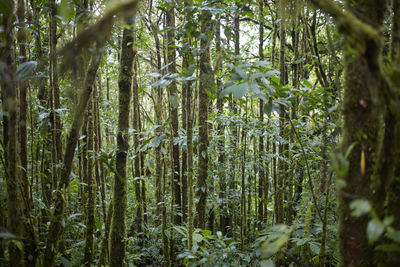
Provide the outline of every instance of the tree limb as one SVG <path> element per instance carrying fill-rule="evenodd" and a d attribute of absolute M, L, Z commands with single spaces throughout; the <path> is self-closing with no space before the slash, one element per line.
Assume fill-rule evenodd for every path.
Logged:
<path fill-rule="evenodd" d="M 379 30 L 375 29 L 370 25 L 363 22 L 359 19 L 352 13 L 346 10 L 344 10 L 339 6 L 332 0 L 308 0 L 318 8 L 332 16 L 336 22 L 341 32 L 353 38 L 360 39 L 360 41 L 364 41 L 369 38 L 379 45 L 382 41 L 382 36 Z"/>

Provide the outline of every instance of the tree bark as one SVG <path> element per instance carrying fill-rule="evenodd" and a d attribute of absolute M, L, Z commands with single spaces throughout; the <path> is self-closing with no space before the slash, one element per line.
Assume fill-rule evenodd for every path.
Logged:
<path fill-rule="evenodd" d="M 86 206 L 86 229 L 85 238 L 84 259 L 83 264 L 86 266 L 91 266 L 93 262 L 93 258 L 95 254 L 93 244 L 94 240 L 95 222 L 95 206 L 96 202 L 94 190 L 93 164 L 93 155 L 91 155 L 94 150 L 94 124 L 93 122 L 94 100 L 93 96 L 89 101 L 88 112 L 88 138 L 87 147 L 89 152 L 87 156 L 88 156 L 87 173 L 87 190 L 88 196 Z"/>
<path fill-rule="evenodd" d="M 182 217 L 178 214 L 181 212 L 181 195 L 180 176 L 180 172 L 179 145 L 173 142 L 172 147 L 173 168 L 172 177 L 172 186 L 174 203 L 175 207 L 174 222 L 175 224 L 180 225 L 182 221 Z M 166 26 L 168 27 L 167 36 L 167 52 L 168 64 L 170 64 L 168 67 L 168 72 L 172 74 L 176 73 L 176 60 L 175 37 L 175 14 L 174 7 L 171 7 L 166 14 Z M 173 139 L 178 137 L 178 126 L 179 128 L 178 119 L 178 107 L 179 105 L 177 91 L 177 86 L 174 81 L 168 88 L 169 92 L 170 111 L 170 115 L 171 127 Z"/>
<path fill-rule="evenodd" d="M 5 12 L 3 14 L 2 23 L 4 38 L 0 52 L 0 56 L 3 63 L 0 70 L 1 80 L 3 110 L 5 115 L 3 117 L 3 124 L 5 137 L 4 144 L 6 152 L 5 156 L 7 159 L 6 164 L 6 177 L 8 218 L 7 227 L 10 232 L 18 237 L 22 237 L 23 231 L 22 196 L 20 192 L 21 178 L 18 172 L 18 133 L 17 118 L 18 114 L 17 89 L 14 70 L 13 47 L 13 21 L 14 1 L 7 0 L 3 2 Z M 13 242 L 9 242 L 9 266 L 24 266 L 23 255 L 24 250 L 22 245 L 21 249 Z M 20 242 L 18 239 L 14 242 Z"/>
<path fill-rule="evenodd" d="M 118 80 L 119 92 L 119 108 L 118 127 L 117 144 L 116 167 L 116 172 L 114 180 L 113 207 L 113 211 L 110 238 L 110 266 L 123 266 L 125 255 L 125 235 L 126 227 L 125 218 L 127 202 L 127 187 L 126 166 L 126 162 L 129 146 L 129 139 L 128 135 L 129 123 L 129 117 L 132 81 L 132 66 L 135 54 L 132 47 L 133 39 L 132 28 L 124 28 L 121 49 L 121 59 L 119 76 Z"/>
<path fill-rule="evenodd" d="M 202 11 L 201 32 L 206 36 L 200 42 L 200 47 L 202 52 L 200 56 L 200 73 L 199 96 L 199 112 L 198 110 L 199 125 L 198 166 L 198 171 L 197 190 L 196 194 L 199 199 L 199 201 L 196 206 L 197 219 L 196 220 L 196 227 L 205 229 L 206 215 L 207 189 L 208 167 L 208 125 L 207 121 L 208 117 L 208 108 L 209 102 L 208 91 L 212 91 L 213 82 L 213 78 L 210 60 L 210 45 L 212 37 L 207 33 L 211 31 L 211 21 L 212 17 L 210 11 Z"/>

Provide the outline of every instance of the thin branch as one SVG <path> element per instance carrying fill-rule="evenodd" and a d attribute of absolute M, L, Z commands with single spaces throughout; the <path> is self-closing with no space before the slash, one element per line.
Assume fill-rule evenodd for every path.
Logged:
<path fill-rule="evenodd" d="M 258 25 L 260 24 L 259 21 L 246 17 L 247 18 L 241 18 L 240 21 L 249 21 L 254 23 Z M 273 28 L 267 25 L 264 25 L 264 28 L 271 30 L 273 30 Z"/>

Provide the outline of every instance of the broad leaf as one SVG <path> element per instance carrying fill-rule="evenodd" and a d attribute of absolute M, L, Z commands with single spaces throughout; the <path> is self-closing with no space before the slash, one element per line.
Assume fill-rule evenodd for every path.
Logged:
<path fill-rule="evenodd" d="M 20 64 L 16 71 L 16 76 L 18 80 L 25 80 L 29 78 L 29 77 L 37 67 L 37 62 L 35 61 L 28 61 Z"/>
<path fill-rule="evenodd" d="M 247 77 L 247 73 L 240 67 L 238 66 L 236 67 L 235 68 L 235 72 L 243 79 L 247 79 L 248 75 Z"/>
<path fill-rule="evenodd" d="M 373 219 L 368 223 L 367 228 L 367 237 L 369 241 L 371 244 L 377 241 L 384 231 L 385 226 L 384 225 L 382 222 L 377 219 Z"/>

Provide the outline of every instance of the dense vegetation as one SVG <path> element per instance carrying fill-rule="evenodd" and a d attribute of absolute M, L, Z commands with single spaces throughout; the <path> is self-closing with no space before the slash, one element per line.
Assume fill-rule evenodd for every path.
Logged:
<path fill-rule="evenodd" d="M 1 144 L 0 152 L 0 266 L 400 266 L 400 0 L 296 0 L 218 0 L 119 1 L 85 0 L 1 0 L 0 5 Z"/>

